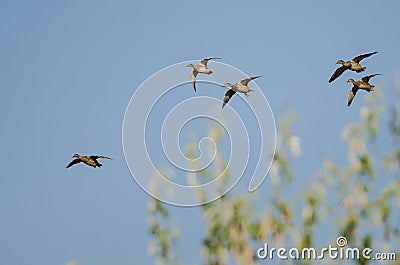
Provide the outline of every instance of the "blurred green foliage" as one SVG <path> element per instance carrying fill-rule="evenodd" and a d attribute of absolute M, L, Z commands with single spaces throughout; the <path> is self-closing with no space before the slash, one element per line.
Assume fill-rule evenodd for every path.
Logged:
<path fill-rule="evenodd" d="M 400 206 L 400 104 L 389 107 L 390 119 L 387 127 L 393 141 L 392 150 L 379 150 L 385 153 L 379 157 L 368 151 L 368 147 L 379 139 L 378 128 L 379 115 L 383 112 L 382 95 L 376 91 L 375 96 L 368 98 L 360 110 L 360 118 L 358 122 L 346 125 L 342 132 L 342 138 L 347 144 L 347 165 L 341 166 L 334 163 L 332 159 L 325 159 L 315 175 L 308 178 L 300 195 L 284 196 L 285 192 L 290 189 L 296 174 L 291 167 L 291 160 L 295 157 L 301 155 L 300 139 L 291 132 L 292 125 L 296 119 L 292 112 L 279 120 L 277 143 L 277 148 L 269 175 L 273 191 L 269 196 L 263 209 L 255 209 L 256 205 L 254 197 L 247 194 L 235 195 L 229 193 L 216 201 L 199 207 L 203 217 L 205 229 L 203 244 L 204 261 L 200 264 L 214 265 L 231 264 L 266 264 L 271 262 L 258 259 L 255 254 L 257 249 L 266 242 L 275 247 L 296 247 L 301 250 L 308 247 L 324 247 L 330 244 L 336 246 L 336 239 L 340 236 L 346 237 L 348 242 L 347 246 L 361 249 L 368 247 L 376 251 L 397 252 L 397 259 L 400 259 L 399 246 Z M 150 248 L 152 254 L 156 256 L 156 264 L 180 264 L 178 257 L 174 256 L 174 245 L 180 233 L 169 222 L 168 207 L 153 198 L 149 203 L 149 229 L 153 237 Z M 323 261 L 307 260 L 278 261 L 274 259 L 275 264 L 366 264 L 374 264 L 374 261 L 361 258 L 357 260 L 327 260 Z M 217 142 L 222 137 L 219 128 L 210 129 L 210 136 Z M 189 143 L 187 155 L 194 158 L 195 143 Z M 203 178 L 214 175 L 209 168 L 199 173 Z M 316 234 L 322 232 L 327 239 L 323 242 L 316 242 Z M 227 166 L 217 154 L 217 168 L 222 169 Z M 385 264 L 400 264 L 397 260 Z M 207 194 L 198 194 L 205 199 Z M 229 179 L 229 170 L 225 177 Z"/>

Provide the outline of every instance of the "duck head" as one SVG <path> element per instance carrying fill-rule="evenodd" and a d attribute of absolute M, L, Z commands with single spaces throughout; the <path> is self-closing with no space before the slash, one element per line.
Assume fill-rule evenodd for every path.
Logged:
<path fill-rule="evenodd" d="M 344 61 L 340 59 L 340 60 L 337 61 L 336 64 L 344 64 L 345 62 Z"/>
<path fill-rule="evenodd" d="M 73 156 L 73 158 L 79 158 L 79 154 L 75 153 Z"/>
<path fill-rule="evenodd" d="M 186 66 L 188 67 L 192 67 L 193 69 L 194 65 L 191 63 Z"/>
<path fill-rule="evenodd" d="M 354 83 L 355 81 L 351 78 L 347 80 L 347 82 L 351 82 Z"/>
<path fill-rule="evenodd" d="M 222 86 L 225 87 L 231 87 L 234 85 L 230 83 L 226 83 Z"/>

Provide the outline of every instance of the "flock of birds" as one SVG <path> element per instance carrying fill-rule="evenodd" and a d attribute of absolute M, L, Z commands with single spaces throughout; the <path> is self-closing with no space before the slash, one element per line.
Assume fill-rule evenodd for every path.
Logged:
<path fill-rule="evenodd" d="M 370 52 L 372 53 L 361 54 L 346 62 L 342 60 L 337 61 L 336 64 L 340 64 L 343 65 L 334 72 L 329 80 L 329 84 L 332 82 L 341 75 L 344 71 L 349 70 L 359 73 L 364 72 L 367 68 L 360 64 L 361 60 L 371 56 L 379 52 Z M 231 87 L 225 94 L 222 105 L 222 109 L 224 107 L 236 92 L 244 93 L 245 96 L 249 96 L 247 92 L 251 92 L 255 91 L 246 85 L 251 81 L 262 76 L 254 76 L 242 80 L 235 84 L 228 83 L 224 84 L 224 87 Z M 361 80 L 355 81 L 351 77 L 347 82 L 353 83 L 353 87 L 349 91 L 347 102 L 347 106 L 349 107 L 359 89 L 369 92 L 373 91 L 375 86 L 370 84 L 369 81 L 372 77 L 382 74 L 373 74 L 371 75 L 364 76 Z M 222 58 L 206 58 L 202 60 L 196 65 L 190 64 L 187 66 L 193 68 L 193 70 L 190 74 L 190 80 L 192 83 L 193 88 L 195 92 L 197 91 L 196 84 L 196 78 L 199 73 L 209 75 L 213 73 L 207 66 L 208 61 Z"/>
<path fill-rule="evenodd" d="M 248 94 L 249 92 L 253 92 L 255 91 L 247 86 L 250 81 L 260 77 L 262 76 L 253 76 L 255 77 L 251 77 L 244 79 L 237 83 L 233 84 L 229 83 L 225 83 L 222 87 L 230 87 L 230 88 L 226 93 L 223 99 L 222 109 L 225 105 L 226 105 L 233 95 L 237 92 L 244 93 L 245 96 L 249 96 Z M 193 68 L 193 70 L 190 74 L 190 78 L 192 85 L 193 88 L 195 92 L 197 91 L 196 84 L 196 78 L 199 73 L 205 74 L 209 75 L 213 73 L 213 71 L 209 69 L 207 65 L 208 61 L 217 59 L 221 59 L 222 58 L 218 58 L 214 57 L 216 58 L 206 58 L 200 61 L 197 65 L 189 64 L 187 66 Z"/>
<path fill-rule="evenodd" d="M 329 83 L 333 82 L 336 79 L 345 71 L 348 70 L 354 71 L 358 73 L 365 71 L 366 67 L 361 65 L 360 61 L 377 53 L 376 51 L 370 53 L 359 55 L 348 61 L 339 60 L 335 63 L 343 65 L 334 71 L 330 79 L 329 78 Z M 247 92 L 253 92 L 253 90 L 247 86 L 249 82 L 262 76 L 254 76 L 242 80 L 236 84 L 226 83 L 222 86 L 227 87 L 231 87 L 226 93 L 223 99 L 222 109 L 226 105 L 233 95 L 237 92 L 244 93 L 245 96 L 249 96 Z M 369 92 L 373 91 L 375 86 L 369 83 L 370 78 L 382 74 L 373 74 L 371 75 L 365 76 L 360 80 L 356 81 L 350 77 L 347 82 L 353 83 L 353 87 L 349 90 L 348 97 L 348 102 L 347 104 L 349 107 L 359 89 Z M 187 66 L 193 68 L 193 70 L 190 74 L 190 78 L 193 88 L 195 92 L 197 91 L 196 84 L 196 78 L 199 73 L 210 75 L 214 72 L 209 69 L 207 65 L 208 61 L 222 58 L 214 58 L 206 58 L 200 61 L 197 65 L 190 64 Z"/>
<path fill-rule="evenodd" d="M 359 73 L 365 71 L 366 67 L 361 65 L 360 61 L 377 53 L 377 51 L 360 55 L 355 57 L 349 61 L 338 60 L 336 64 L 341 64 L 342 66 L 336 69 L 329 80 L 329 84 L 342 75 L 344 71 L 349 70 Z M 255 76 L 246 78 L 235 84 L 225 83 L 222 87 L 231 87 L 225 94 L 223 99 L 222 108 L 225 106 L 235 93 L 239 92 L 247 96 L 249 92 L 255 92 L 248 85 L 249 82 L 262 76 Z M 354 85 L 349 91 L 347 104 L 349 107 L 359 89 L 369 92 L 373 91 L 375 86 L 369 83 L 370 78 L 382 74 L 372 74 L 363 77 L 361 80 L 356 81 L 351 78 L 346 82 L 350 82 Z M 205 58 L 196 65 L 188 64 L 193 70 L 190 74 L 190 78 L 192 86 L 195 92 L 197 91 L 196 84 L 196 78 L 199 73 L 209 75 L 214 72 L 208 68 L 207 63 L 211 60 L 222 59 L 220 58 Z M 94 168 L 103 166 L 96 160 L 100 158 L 107 159 L 112 159 L 108 157 L 99 155 L 82 156 L 78 154 L 73 154 L 73 160 L 65 167 L 68 168 L 79 163 L 83 163 Z"/>
<path fill-rule="evenodd" d="M 344 71 L 349 70 L 354 71 L 358 73 L 365 71 L 367 67 L 360 65 L 360 61 L 377 53 L 376 51 L 369 53 L 360 55 L 355 57 L 351 60 L 346 62 L 342 60 L 338 60 L 336 64 L 341 64 L 342 66 L 337 69 L 333 74 L 329 80 L 329 84 L 330 83 L 340 76 Z M 375 86 L 369 83 L 370 78 L 382 74 L 374 74 L 365 76 L 360 80 L 356 81 L 351 78 L 346 82 L 350 82 L 354 85 L 349 91 L 348 95 L 348 99 L 347 106 L 350 106 L 356 94 L 360 89 L 369 92 L 373 91 Z"/>

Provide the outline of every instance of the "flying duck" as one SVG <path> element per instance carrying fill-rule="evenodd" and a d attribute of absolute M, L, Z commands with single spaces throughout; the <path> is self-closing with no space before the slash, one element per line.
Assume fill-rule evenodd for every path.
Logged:
<path fill-rule="evenodd" d="M 193 63 L 188 64 L 187 68 L 188 67 L 189 67 L 193 68 L 193 70 L 190 74 L 190 79 L 194 90 L 196 93 L 196 77 L 198 73 L 208 74 L 209 75 L 213 73 L 207 66 L 208 61 L 211 60 L 218 59 L 222 59 L 220 58 L 206 58 L 202 60 L 196 65 L 191 64 Z"/>
<path fill-rule="evenodd" d="M 82 162 L 87 165 L 95 168 L 97 167 L 101 167 L 102 165 L 97 160 L 97 159 L 102 158 L 107 159 L 111 159 L 111 158 L 104 156 L 95 155 L 87 156 L 80 156 L 79 154 L 75 154 L 74 153 L 73 158 L 76 158 L 70 162 L 66 167 L 67 168 L 68 168 L 78 163 Z"/>
<path fill-rule="evenodd" d="M 382 74 L 373 74 L 364 77 L 360 80 L 358 81 L 354 81 L 354 80 L 350 78 L 347 82 L 349 82 L 353 83 L 353 87 L 349 90 L 348 97 L 348 104 L 346 105 L 350 106 L 358 90 L 360 89 L 364 90 L 368 92 L 374 91 L 374 85 L 369 84 L 369 80 L 373 77 Z"/>
<path fill-rule="evenodd" d="M 351 60 L 346 62 L 342 60 L 338 60 L 336 64 L 341 64 L 342 66 L 337 69 L 336 70 L 333 74 L 329 80 L 329 84 L 330 83 L 340 76 L 345 70 L 350 70 L 359 73 L 366 70 L 366 67 L 359 64 L 361 60 L 377 53 L 376 51 L 374 52 L 360 55 L 356 57 Z"/>
<path fill-rule="evenodd" d="M 248 93 L 249 92 L 254 92 L 254 90 L 253 90 L 246 85 L 251 81 L 262 76 L 253 76 L 255 77 L 251 77 L 244 79 L 237 83 L 236 84 L 226 83 L 222 86 L 227 87 L 232 87 L 226 93 L 224 97 L 223 102 L 222 109 L 226 105 L 233 95 L 237 92 L 244 93 L 245 96 L 249 96 Z"/>

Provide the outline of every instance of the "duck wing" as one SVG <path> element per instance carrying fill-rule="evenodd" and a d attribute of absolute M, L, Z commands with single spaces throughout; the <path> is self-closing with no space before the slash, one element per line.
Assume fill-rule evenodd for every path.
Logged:
<path fill-rule="evenodd" d="M 263 77 L 261 76 L 256 76 L 248 78 L 247 78 L 240 81 L 241 84 L 247 86 L 247 85 L 250 81 L 260 77 Z"/>
<path fill-rule="evenodd" d="M 200 63 L 206 66 L 207 66 L 208 61 L 211 60 L 217 59 L 221 59 L 223 58 L 213 57 L 209 57 L 211 58 L 206 58 L 200 61 Z"/>
<path fill-rule="evenodd" d="M 112 158 L 104 156 L 98 155 L 92 155 L 88 157 L 93 160 L 95 160 L 101 158 L 105 159 L 109 159 L 112 160 Z"/>
<path fill-rule="evenodd" d="M 371 74 L 373 75 L 369 75 L 362 78 L 361 80 L 366 83 L 369 83 L 370 78 L 375 77 L 373 76 L 382 75 L 380 74 Z"/>
<path fill-rule="evenodd" d="M 348 97 L 348 101 L 347 106 L 351 106 L 350 105 L 352 102 L 358 90 L 359 89 L 355 86 L 354 86 L 349 90 Z"/>
<path fill-rule="evenodd" d="M 224 108 L 224 107 L 235 93 L 237 92 L 231 89 L 229 89 L 226 93 L 224 97 L 223 102 L 222 108 Z"/>
<path fill-rule="evenodd" d="M 377 53 L 377 51 L 374 52 L 365 54 L 363 54 L 358 56 L 352 59 L 352 61 L 357 62 L 355 63 L 359 63 L 361 60 L 370 56 Z"/>
<path fill-rule="evenodd" d="M 81 162 L 81 160 L 77 158 L 73 160 L 65 167 L 68 168 L 76 164 Z"/>
<path fill-rule="evenodd" d="M 329 84 L 330 83 L 340 76 L 346 69 L 347 71 L 347 68 L 342 66 L 335 70 L 335 72 L 334 72 L 329 80 Z"/>
<path fill-rule="evenodd" d="M 193 70 L 190 74 L 190 78 L 192 85 L 193 88 L 195 92 L 197 91 L 196 88 L 196 77 L 198 73 L 196 70 Z"/>

